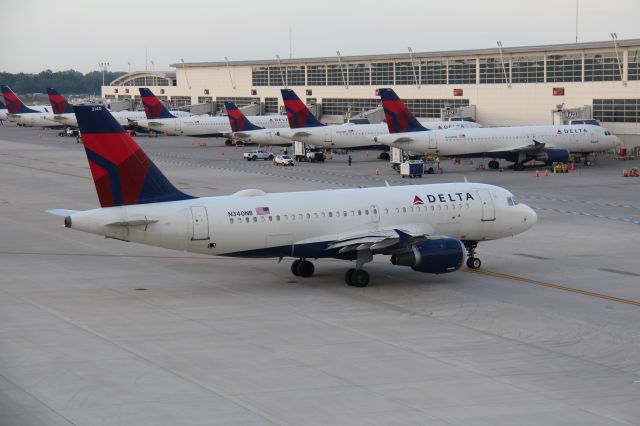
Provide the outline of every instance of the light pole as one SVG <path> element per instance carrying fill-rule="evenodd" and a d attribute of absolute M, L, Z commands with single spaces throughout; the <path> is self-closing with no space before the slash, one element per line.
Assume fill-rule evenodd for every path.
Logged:
<path fill-rule="evenodd" d="M 101 62 L 98 64 L 102 71 L 102 86 L 106 85 L 105 84 L 105 73 L 109 66 L 109 63 L 107 62 Z"/>
<path fill-rule="evenodd" d="M 336 51 L 336 54 L 338 59 L 340 72 L 341 72 L 342 82 L 346 89 L 349 89 L 348 82 L 347 84 L 347 80 L 345 77 L 343 68 L 342 63 L 341 57 L 341 53 L 340 51 Z"/>
<path fill-rule="evenodd" d="M 184 59 L 181 59 L 181 60 L 183 67 L 182 67 L 183 69 L 189 90 L 191 90 L 191 86 L 189 82 L 188 76 L 186 70 L 186 65 Z"/>
<path fill-rule="evenodd" d="M 503 56 L 503 48 L 502 43 L 501 41 L 497 41 L 497 45 L 499 49 L 503 74 L 505 81 L 508 87 L 511 87 L 511 83 L 510 79 L 508 79 Z"/>
<path fill-rule="evenodd" d="M 418 78 L 418 76 L 416 72 L 414 61 L 412 48 L 410 47 L 407 48 L 409 53 L 411 64 L 412 69 L 415 83 L 417 88 L 420 88 L 420 84 Z"/>
<path fill-rule="evenodd" d="M 282 72 L 282 68 L 279 54 L 274 55 L 276 56 L 280 73 L 281 78 L 283 86 L 286 88 L 288 87 L 285 81 L 284 75 Z"/>
<path fill-rule="evenodd" d="M 618 52 L 618 38 L 617 33 L 614 32 L 610 34 L 613 40 L 615 52 L 616 54 L 616 59 L 618 63 L 618 66 L 621 79 L 623 85 L 626 85 L 627 83 L 624 79 L 622 64 L 622 62 L 620 59 Z"/>
<path fill-rule="evenodd" d="M 127 62 L 128 66 L 128 71 L 130 74 L 131 70 L 131 65 L 130 61 Z"/>

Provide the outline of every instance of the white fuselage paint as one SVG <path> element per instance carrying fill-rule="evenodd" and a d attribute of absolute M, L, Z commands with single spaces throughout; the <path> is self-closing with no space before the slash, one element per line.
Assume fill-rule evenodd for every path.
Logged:
<path fill-rule="evenodd" d="M 229 133 L 231 129 L 228 116 L 204 116 L 197 116 L 177 118 L 153 119 L 146 119 L 138 121 L 139 126 L 145 128 L 161 133 L 176 135 L 199 136 L 220 133 Z M 264 116 L 253 116 L 247 117 L 251 122 L 257 126 L 268 128 L 279 128 L 287 126 L 288 122 L 286 116 L 274 115 L 266 115 Z"/>
<path fill-rule="evenodd" d="M 376 138 L 377 142 L 415 152 L 448 156 L 478 154 L 494 152 L 506 152 L 530 145 L 532 148 L 535 142 L 543 143 L 545 148 L 560 149 L 565 149 L 571 152 L 587 153 L 604 151 L 612 149 L 621 142 L 615 135 L 611 134 L 603 127 L 591 125 L 544 125 L 542 126 L 526 126 L 439 130 L 380 135 Z"/>
<path fill-rule="evenodd" d="M 243 191 L 250 196 L 234 195 L 191 199 L 182 201 L 104 208 L 74 213 L 70 216 L 73 229 L 144 244 L 211 255 L 239 255 L 247 251 L 338 240 L 363 233 L 398 229 L 411 233 L 433 235 L 444 235 L 462 240 L 493 240 L 522 233 L 538 221 L 535 212 L 525 204 L 509 205 L 507 198 L 513 196 L 510 192 L 497 186 L 467 182 L 457 183 L 264 194 L 260 191 L 253 190 Z M 109 225 L 108 224 L 137 221 L 135 226 Z M 417 195 L 425 204 L 414 204 Z M 262 209 L 268 209 L 268 214 L 257 214 Z"/>
<path fill-rule="evenodd" d="M 278 136 L 294 141 L 298 141 L 320 147 L 342 149 L 368 147 L 381 144 L 376 144 L 374 138 L 380 135 L 388 134 L 388 127 L 386 123 L 370 124 L 360 124 L 346 123 L 341 125 L 331 125 L 320 127 L 293 129 L 283 129 L 279 131 Z M 481 127 L 478 123 L 466 121 L 439 121 L 437 122 L 423 122 L 420 124 L 429 129 L 446 129 L 469 128 Z"/>
<path fill-rule="evenodd" d="M 110 112 L 122 127 L 130 126 L 133 122 L 137 122 L 141 120 L 146 120 L 146 116 L 144 111 L 135 111 L 123 110 L 116 112 Z M 53 119 L 57 122 L 66 126 L 78 127 L 77 119 L 74 113 L 66 113 L 64 114 L 57 114 L 53 115 Z M 194 115 L 184 111 L 169 111 L 173 114 L 180 117 L 190 117 Z"/>

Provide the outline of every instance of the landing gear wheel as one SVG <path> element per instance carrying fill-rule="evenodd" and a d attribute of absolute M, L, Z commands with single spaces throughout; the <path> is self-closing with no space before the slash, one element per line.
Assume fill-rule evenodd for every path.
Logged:
<path fill-rule="evenodd" d="M 584 163 L 585 166 L 591 166 L 591 164 L 592 164 L 590 160 L 585 160 Z"/>
<path fill-rule="evenodd" d="M 384 152 L 380 154 L 378 158 L 381 160 L 386 161 L 390 160 L 390 157 L 388 153 Z"/>
<path fill-rule="evenodd" d="M 481 266 L 481 260 L 478 258 L 473 257 L 469 257 L 467 260 L 467 266 L 471 269 L 479 269 Z"/>
<path fill-rule="evenodd" d="M 495 170 L 499 169 L 499 162 L 495 160 L 493 160 L 489 162 L 488 165 L 489 168 Z"/>
<path fill-rule="evenodd" d="M 294 276 L 299 276 L 299 271 L 298 273 L 299 266 L 302 262 L 302 260 L 298 259 L 291 264 L 291 271 Z"/>
<path fill-rule="evenodd" d="M 362 269 L 354 270 L 354 271 L 351 277 L 351 285 L 360 288 L 367 287 L 369 283 L 370 278 L 368 272 Z"/>
<path fill-rule="evenodd" d="M 315 269 L 313 263 L 309 261 L 305 260 L 302 260 L 297 269 L 298 275 L 298 276 L 305 277 L 311 277 L 314 273 Z"/>
<path fill-rule="evenodd" d="M 353 275 L 356 270 L 353 268 L 349 269 L 345 272 L 345 282 L 350 286 L 352 286 L 352 279 Z"/>

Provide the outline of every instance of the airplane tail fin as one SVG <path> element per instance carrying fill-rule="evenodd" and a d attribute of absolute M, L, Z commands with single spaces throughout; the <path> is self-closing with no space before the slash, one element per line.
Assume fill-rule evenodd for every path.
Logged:
<path fill-rule="evenodd" d="M 34 113 L 38 112 L 24 105 L 24 104 L 15 93 L 11 90 L 9 86 L 3 85 L 1 87 L 2 93 L 4 97 L 7 108 L 9 113 L 13 114 Z"/>
<path fill-rule="evenodd" d="M 237 132 L 263 129 L 264 128 L 255 125 L 249 121 L 242 111 L 238 109 L 234 103 L 229 101 L 224 101 L 225 107 L 229 120 L 231 126 L 232 132 Z"/>
<path fill-rule="evenodd" d="M 319 127 L 324 126 L 308 109 L 304 102 L 302 102 L 292 89 L 281 89 L 283 99 L 290 128 Z"/>
<path fill-rule="evenodd" d="M 87 105 L 74 108 L 101 207 L 107 207 L 183 200 L 195 198 L 176 189 L 148 157 L 134 140 L 118 123 L 104 105 Z"/>
<path fill-rule="evenodd" d="M 67 102 L 64 96 L 61 95 L 56 89 L 52 88 L 46 88 L 47 92 L 52 109 L 54 114 L 60 114 L 73 113 L 74 111 L 73 106 Z"/>
<path fill-rule="evenodd" d="M 150 89 L 146 88 L 141 88 L 139 89 L 145 113 L 148 119 L 173 118 L 177 118 L 172 114 L 171 114 L 157 97 L 152 93 Z"/>
<path fill-rule="evenodd" d="M 421 125 L 405 104 L 399 98 L 393 89 L 387 88 L 379 88 L 378 93 L 381 98 L 389 133 L 398 133 L 422 131 L 429 130 Z"/>

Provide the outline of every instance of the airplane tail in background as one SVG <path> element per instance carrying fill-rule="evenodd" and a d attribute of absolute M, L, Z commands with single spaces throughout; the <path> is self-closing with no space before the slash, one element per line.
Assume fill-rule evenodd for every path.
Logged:
<path fill-rule="evenodd" d="M 7 108 L 9 113 L 14 114 L 35 113 L 40 112 L 27 107 L 10 88 L 10 87 L 2 84 L 1 88 Z"/>
<path fill-rule="evenodd" d="M 150 89 L 146 88 L 141 88 L 139 89 L 145 113 L 148 119 L 173 118 L 177 118 L 172 114 L 171 114 L 157 97 L 152 93 Z"/>
<path fill-rule="evenodd" d="M 74 108 L 101 207 L 106 207 L 174 201 L 195 198 L 176 189 L 148 157 L 134 140 L 118 123 L 104 105 L 87 105 Z"/>
<path fill-rule="evenodd" d="M 64 96 L 58 93 L 57 89 L 51 88 L 46 88 L 47 92 L 52 109 L 54 114 L 65 114 L 74 112 L 73 106 L 67 102 Z"/>
<path fill-rule="evenodd" d="M 229 120 L 231 126 L 232 132 L 238 132 L 255 130 L 259 130 L 264 128 L 255 125 L 249 121 L 242 111 L 240 111 L 234 103 L 229 101 L 224 101 L 225 107 Z"/>
<path fill-rule="evenodd" d="M 397 96 L 393 89 L 386 88 L 382 88 L 377 91 L 381 98 L 389 133 L 398 133 L 422 131 L 429 130 L 421 125 L 405 104 Z"/>
<path fill-rule="evenodd" d="M 319 127 L 324 126 L 309 110 L 305 104 L 305 103 L 300 100 L 293 90 L 289 89 L 281 89 L 283 99 L 289 124 L 291 129 L 310 127 Z"/>

